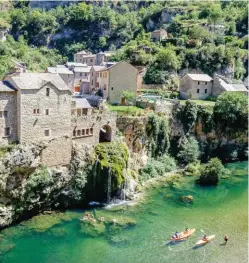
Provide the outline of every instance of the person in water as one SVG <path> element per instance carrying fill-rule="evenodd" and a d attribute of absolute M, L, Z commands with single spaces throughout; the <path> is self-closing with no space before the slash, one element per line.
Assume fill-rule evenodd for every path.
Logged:
<path fill-rule="evenodd" d="M 175 237 L 177 238 L 179 235 L 178 231 L 175 232 Z"/>
<path fill-rule="evenodd" d="M 228 235 L 225 235 L 224 239 L 225 243 L 226 245 L 228 240 Z"/>
<path fill-rule="evenodd" d="M 207 241 L 207 236 L 205 234 L 202 239 L 203 241 Z"/>

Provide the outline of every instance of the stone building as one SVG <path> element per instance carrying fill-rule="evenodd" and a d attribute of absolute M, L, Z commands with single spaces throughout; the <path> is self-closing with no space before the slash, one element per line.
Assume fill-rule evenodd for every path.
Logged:
<path fill-rule="evenodd" d="M 106 68 L 105 66 L 92 66 L 90 72 L 90 87 L 89 94 L 90 92 L 93 96 L 97 92 L 97 88 L 99 87 L 96 86 L 97 80 L 97 74 L 98 74 L 97 72 Z"/>
<path fill-rule="evenodd" d="M 6 145 L 6 144 L 18 141 L 17 130 L 17 90 L 9 86 L 6 82 L 2 81 L 0 81 L 0 146 Z"/>
<path fill-rule="evenodd" d="M 248 90 L 244 84 L 242 83 L 233 83 L 224 77 L 219 75 L 215 75 L 214 78 L 213 82 L 212 95 L 215 96 L 219 96 L 222 92 L 226 91 L 227 92 L 236 92 L 243 93 L 246 95 L 248 95 Z"/>
<path fill-rule="evenodd" d="M 184 99 L 204 99 L 211 95 L 212 93 L 212 78 L 206 74 L 186 74 L 180 81 L 180 97 Z"/>
<path fill-rule="evenodd" d="M 69 87 L 71 90 L 72 91 L 73 91 L 74 81 L 74 73 L 66 67 L 63 65 L 56 65 L 56 67 L 48 67 L 46 71 L 48 73 L 59 74 L 60 76 Z"/>
<path fill-rule="evenodd" d="M 91 67 L 86 65 L 82 67 L 76 67 L 73 69 L 74 75 L 74 92 L 79 92 L 83 94 L 85 94 L 83 93 L 89 94 L 90 75 L 90 73 Z"/>
<path fill-rule="evenodd" d="M 209 95 L 217 97 L 224 91 L 229 92 L 238 92 L 248 94 L 248 90 L 243 83 L 234 83 L 223 76 L 215 74 L 213 79 L 209 76 L 205 74 L 186 74 L 180 81 L 180 97 L 184 99 L 206 99 Z"/>
<path fill-rule="evenodd" d="M 109 61 L 111 56 L 115 53 L 111 51 L 102 52 L 96 53 L 98 54 L 93 54 L 89 52 L 85 52 L 84 50 L 79 52 L 78 52 L 74 54 L 74 62 L 81 63 L 89 65 L 87 66 L 101 65 L 104 63 Z"/>
<path fill-rule="evenodd" d="M 6 41 L 9 30 L 10 29 L 4 28 L 0 28 L 0 41 L 4 42 L 5 41 Z"/>
<path fill-rule="evenodd" d="M 42 163 L 48 166 L 67 165 L 70 163 L 73 143 L 94 145 L 100 142 L 109 141 L 115 139 L 116 127 L 116 114 L 99 111 L 95 114 L 93 108 L 86 99 L 82 98 L 78 99 L 73 99 L 71 90 L 58 74 L 50 73 L 18 73 L 20 74 L 10 75 L 5 77 L 4 81 L 0 82 L 0 145 L 5 145 L 12 142 L 41 144 L 43 148 L 41 156 Z"/>
<path fill-rule="evenodd" d="M 124 104 L 125 102 L 122 96 L 122 91 L 127 90 L 137 93 L 137 84 L 138 70 L 130 64 L 124 61 L 122 61 L 108 68 L 97 71 L 96 89 L 100 89 L 103 93 L 103 98 L 108 100 L 109 104 Z"/>
<path fill-rule="evenodd" d="M 155 31 L 151 32 L 151 37 L 152 41 L 159 42 L 162 40 L 169 38 L 169 36 L 166 30 L 162 29 L 157 29 L 159 30 L 153 30 Z"/>

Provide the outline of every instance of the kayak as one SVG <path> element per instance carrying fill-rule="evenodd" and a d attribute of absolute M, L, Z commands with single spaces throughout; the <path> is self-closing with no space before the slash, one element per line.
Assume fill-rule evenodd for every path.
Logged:
<path fill-rule="evenodd" d="M 196 245 L 204 245 L 209 242 L 215 238 L 215 235 L 210 235 L 212 236 L 208 236 L 207 239 L 208 240 L 204 240 L 202 239 L 197 242 Z"/>
<path fill-rule="evenodd" d="M 191 236 L 195 231 L 195 229 L 189 229 L 188 232 L 184 232 L 186 231 L 179 233 L 179 234 L 177 238 L 172 238 L 171 236 L 170 240 L 179 241 L 187 238 Z"/>

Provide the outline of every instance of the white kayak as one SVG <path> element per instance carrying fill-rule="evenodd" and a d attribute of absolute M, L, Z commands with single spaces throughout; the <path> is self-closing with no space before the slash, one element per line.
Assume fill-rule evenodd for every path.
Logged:
<path fill-rule="evenodd" d="M 207 236 L 206 240 L 200 239 L 202 240 L 199 240 L 196 244 L 197 246 L 204 245 L 209 242 L 215 238 L 215 235 L 209 235 L 211 236 Z"/>

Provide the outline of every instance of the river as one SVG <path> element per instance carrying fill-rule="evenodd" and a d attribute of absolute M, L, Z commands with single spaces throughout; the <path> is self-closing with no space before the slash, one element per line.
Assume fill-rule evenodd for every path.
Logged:
<path fill-rule="evenodd" d="M 82 222 L 79 220 L 82 216 L 83 211 L 74 211 L 64 212 L 68 216 L 67 220 L 61 222 L 45 230 L 37 231 L 32 220 L 4 230 L 0 233 L 0 262 L 5 263 L 51 263 L 88 263 L 126 263 L 130 262 L 145 263 L 158 263 L 162 262 L 171 263 L 246 263 L 248 258 L 248 200 L 247 191 L 248 187 L 247 168 L 247 162 L 232 163 L 227 166 L 232 172 L 231 178 L 222 180 L 217 187 L 200 187 L 194 183 L 194 178 L 185 178 L 177 184 L 173 188 L 165 185 L 148 190 L 146 199 L 138 205 L 124 208 L 116 211 L 97 210 L 98 214 L 104 214 L 108 213 L 114 216 L 124 216 L 129 217 L 136 221 L 136 225 L 127 228 L 112 232 L 108 230 L 100 236 L 92 237 L 80 231 Z M 196 228 L 196 232 L 186 241 L 176 244 L 166 244 L 169 238 L 175 230 L 182 231 L 185 227 Z M 198 249 L 194 248 L 195 243 L 202 237 L 204 231 L 207 235 L 216 234 L 215 240 Z M 183 202 L 178 198 L 184 195 L 192 195 L 194 199 L 192 204 Z M 230 237 L 227 245 L 223 245 L 223 238 L 226 233 Z"/>

